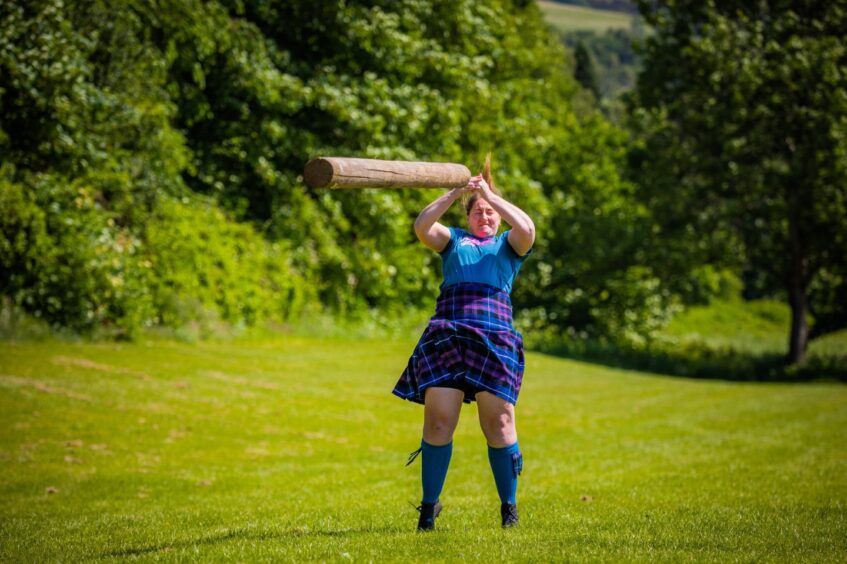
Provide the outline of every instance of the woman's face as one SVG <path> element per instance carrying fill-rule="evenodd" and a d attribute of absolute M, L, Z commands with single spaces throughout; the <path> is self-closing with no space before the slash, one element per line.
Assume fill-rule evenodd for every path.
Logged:
<path fill-rule="evenodd" d="M 500 225 L 501 217 L 484 199 L 478 198 L 474 203 L 468 216 L 468 221 L 471 232 L 476 236 L 482 238 L 496 235 Z"/>

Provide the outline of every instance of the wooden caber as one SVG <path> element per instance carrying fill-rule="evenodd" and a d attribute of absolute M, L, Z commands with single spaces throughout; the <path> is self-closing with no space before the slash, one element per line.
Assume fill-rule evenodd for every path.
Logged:
<path fill-rule="evenodd" d="M 312 188 L 346 189 L 377 188 L 453 188 L 466 186 L 471 176 L 469 169 L 461 164 L 433 162 L 421 162 L 338 157 L 319 157 L 310 160 L 305 166 L 304 175 L 305 182 Z"/>

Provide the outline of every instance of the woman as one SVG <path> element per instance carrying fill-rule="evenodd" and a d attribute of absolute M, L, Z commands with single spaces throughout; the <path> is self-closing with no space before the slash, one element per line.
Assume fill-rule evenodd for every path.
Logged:
<path fill-rule="evenodd" d="M 520 388 L 524 367 L 522 336 L 513 329 L 510 296 L 512 283 L 522 264 L 531 251 L 535 236 L 535 225 L 526 213 L 500 196 L 491 179 L 489 154 L 481 175 L 471 178 L 467 186 L 450 191 L 424 208 L 415 222 L 415 231 L 421 243 L 442 255 L 444 277 L 434 316 L 430 321 L 392 393 L 402 398 L 424 404 L 424 424 L 421 448 L 410 456 L 409 464 L 421 452 L 423 493 L 418 530 L 432 530 L 441 508 L 439 500 L 452 453 L 452 437 L 458 422 L 462 402 L 477 401 L 481 427 L 488 444 L 489 459 L 501 501 L 501 520 L 504 527 L 516 526 L 518 519 L 515 495 L 522 462 L 515 429 L 514 408 Z M 437 221 L 462 195 L 466 197 L 465 205 L 469 230 L 446 227 Z M 501 217 L 512 227 L 498 236 Z"/>

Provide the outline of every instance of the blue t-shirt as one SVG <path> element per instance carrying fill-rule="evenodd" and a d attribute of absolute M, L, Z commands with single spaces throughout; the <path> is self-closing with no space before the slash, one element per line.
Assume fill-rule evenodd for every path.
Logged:
<path fill-rule="evenodd" d="M 487 284 L 511 293 L 512 284 L 524 260 L 532 253 L 532 248 L 523 256 L 518 256 L 507 240 L 509 231 L 486 238 L 479 238 L 461 228 L 450 227 L 451 238 L 446 246 L 440 253 L 442 258 L 444 279 L 441 288 L 461 282 L 471 282 Z"/>

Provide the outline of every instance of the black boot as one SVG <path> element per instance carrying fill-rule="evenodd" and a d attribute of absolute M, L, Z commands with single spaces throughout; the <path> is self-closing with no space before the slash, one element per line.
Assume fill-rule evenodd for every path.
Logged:
<path fill-rule="evenodd" d="M 502 527 L 507 528 L 518 525 L 519 520 L 517 507 L 516 504 L 507 503 L 501 503 L 501 511 Z"/>
<path fill-rule="evenodd" d="M 443 505 L 439 502 L 433 503 L 423 503 L 417 508 L 420 514 L 417 530 L 422 531 L 427 531 L 434 530 L 435 526 L 435 519 L 440 513 Z"/>

